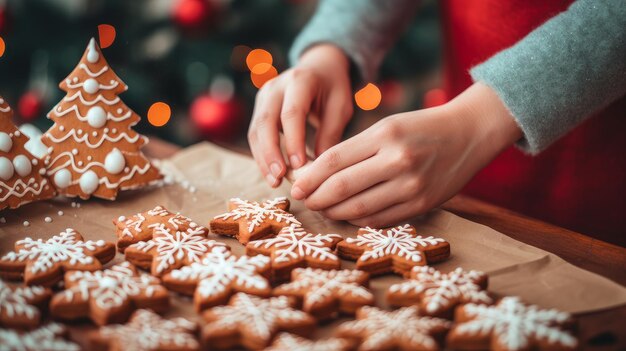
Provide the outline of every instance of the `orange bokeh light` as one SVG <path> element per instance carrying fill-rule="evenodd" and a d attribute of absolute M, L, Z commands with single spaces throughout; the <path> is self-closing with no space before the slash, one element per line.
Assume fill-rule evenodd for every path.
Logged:
<path fill-rule="evenodd" d="M 256 65 L 251 69 L 251 73 L 255 75 L 260 75 L 264 74 L 274 67 L 270 64 L 266 63 L 260 63 Z"/>
<path fill-rule="evenodd" d="M 275 67 L 271 66 L 267 68 L 263 67 L 259 68 L 256 67 L 261 65 L 256 65 L 250 75 L 252 82 L 254 86 L 260 89 L 265 83 L 274 78 L 278 75 L 278 73 Z M 255 71 L 261 71 L 262 73 L 256 75 Z"/>
<path fill-rule="evenodd" d="M 252 71 L 256 65 L 263 63 L 267 64 L 272 65 L 273 61 L 272 55 L 268 51 L 261 49 L 254 49 L 248 53 L 246 58 L 246 62 L 248 69 Z"/>
<path fill-rule="evenodd" d="M 6 48 L 4 40 L 3 40 L 1 36 L 0 39 L 0 57 L 2 57 L 5 51 L 5 47 Z"/>
<path fill-rule="evenodd" d="M 154 126 L 159 127 L 163 126 L 168 123 L 171 116 L 171 110 L 169 105 L 165 103 L 161 102 L 156 102 L 151 105 L 148 111 L 148 122 Z"/>
<path fill-rule="evenodd" d="M 381 92 L 377 86 L 369 82 L 365 87 L 356 92 L 354 96 L 357 106 L 363 110 L 372 110 L 379 106 L 382 98 Z"/>
<path fill-rule="evenodd" d="M 99 37 L 100 47 L 104 49 L 112 45 L 116 37 L 116 32 L 115 28 L 111 25 L 107 24 L 102 24 L 98 25 L 98 31 Z"/>

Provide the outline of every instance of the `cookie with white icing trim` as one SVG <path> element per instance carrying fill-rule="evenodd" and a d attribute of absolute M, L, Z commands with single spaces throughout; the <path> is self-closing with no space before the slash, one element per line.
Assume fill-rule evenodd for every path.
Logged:
<path fill-rule="evenodd" d="M 327 270 L 308 268 L 298 268 L 292 271 L 292 281 L 274 288 L 274 294 L 295 297 L 300 304 L 302 310 L 312 315 L 319 320 L 326 320 L 330 318 L 337 317 L 339 313 L 346 314 L 354 314 L 358 308 L 368 305 L 374 305 L 374 295 L 368 290 L 369 274 L 363 271 L 346 269 L 342 270 Z"/>
<path fill-rule="evenodd" d="M 47 304 L 51 296 L 51 291 L 40 286 L 22 287 L 10 287 L 7 282 L 0 279 L 0 327 L 31 329 L 39 325 L 41 318 L 40 310 Z"/>
<path fill-rule="evenodd" d="M 13 111 L 4 99 L 0 96 L 0 210 L 7 208 L 14 209 L 31 202 L 48 199 L 55 196 L 55 189 L 44 176 L 45 170 L 40 159 L 29 152 L 25 146 L 29 141 L 28 136 L 21 132 L 12 121 Z"/>
<path fill-rule="evenodd" d="M 265 297 L 271 295 L 271 286 L 268 280 L 270 269 L 270 258 L 261 255 L 252 257 L 244 256 L 236 257 L 225 247 L 216 247 L 210 252 L 205 254 L 200 261 L 170 272 L 163 277 L 163 283 L 168 289 L 187 295 L 194 296 L 195 307 L 198 312 L 210 307 L 222 304 L 226 304 L 232 295 L 238 292 L 244 292 L 248 294 Z"/>
<path fill-rule="evenodd" d="M 118 250 L 123 253 L 128 246 L 135 243 L 152 239 L 154 228 L 162 226 L 169 230 L 185 231 L 192 228 L 198 228 L 208 235 L 208 229 L 199 225 L 186 216 L 168 211 L 165 207 L 159 205 L 150 210 L 127 217 L 121 216 L 112 221 L 116 227 L 117 245 Z"/>
<path fill-rule="evenodd" d="M 127 323 L 104 326 L 90 335 L 90 345 L 92 350 L 122 351 L 126 350 L 139 351 L 157 351 L 161 350 L 182 351 L 195 351 L 200 349 L 199 343 L 194 335 L 198 328 L 197 323 L 181 318 L 165 319 L 148 309 L 142 309 L 134 312 Z"/>
<path fill-rule="evenodd" d="M 297 351 L 347 351 L 354 350 L 354 342 L 348 339 L 342 338 L 330 338 L 315 340 L 306 339 L 299 336 L 287 333 L 280 333 L 275 339 L 271 346 L 263 350 L 266 351 L 284 351 L 288 350 Z"/>
<path fill-rule="evenodd" d="M 72 228 L 68 229 L 46 240 L 40 239 L 35 240 L 29 237 L 19 240 L 15 244 L 15 250 L 6 254 L 0 258 L 0 277 L 13 280 L 23 279 L 27 285 L 40 285 L 49 287 L 62 280 L 64 272 L 77 270 L 84 271 L 93 271 L 101 269 L 102 265 L 112 260 L 116 253 L 114 244 L 103 240 L 92 241 L 92 240 L 85 241 L 81 235 Z"/>
<path fill-rule="evenodd" d="M 447 336 L 447 345 L 451 348 L 457 350 L 464 350 L 487 349 L 516 351 L 525 350 L 575 350 L 578 346 L 577 338 L 567 331 L 573 327 L 574 321 L 570 314 L 552 309 L 543 309 L 537 306 L 525 304 L 517 297 L 505 297 L 493 306 L 471 303 L 458 307 L 455 312 L 455 325 Z"/>
<path fill-rule="evenodd" d="M 335 250 L 337 243 L 344 239 L 340 234 L 311 234 L 301 227 L 289 226 L 284 228 L 273 238 L 266 239 L 249 242 L 246 246 L 246 253 L 251 256 L 259 254 L 269 256 L 271 260 L 272 280 L 276 282 L 285 281 L 289 279 L 292 270 L 298 267 L 307 267 L 327 269 L 339 269 L 341 264 L 338 256 L 336 255 Z"/>
<path fill-rule="evenodd" d="M 230 199 L 228 207 L 229 212 L 216 216 L 210 222 L 211 231 L 216 234 L 235 237 L 244 245 L 251 241 L 262 239 L 275 235 L 284 227 L 293 225 L 300 226 L 301 224 L 294 215 L 288 212 L 290 205 L 289 199 L 283 197 L 279 197 L 272 200 L 266 200 L 262 202 L 250 201 L 234 198 Z"/>
<path fill-rule="evenodd" d="M 170 230 L 162 226 L 155 227 L 152 239 L 138 242 L 127 247 L 125 251 L 126 260 L 143 269 L 150 270 L 151 274 L 155 276 L 160 277 L 174 270 L 201 260 L 204 255 L 217 247 L 228 248 L 225 244 L 208 238 L 205 230 L 199 227 L 194 228 L 190 228 L 184 231 L 176 230 Z"/>
<path fill-rule="evenodd" d="M 360 228 L 356 238 L 347 238 L 337 245 L 339 255 L 343 258 L 356 261 L 356 267 L 373 275 L 378 275 L 392 272 L 403 275 L 407 274 L 415 266 L 422 266 L 442 261 L 448 258 L 450 254 L 450 245 L 445 239 L 429 236 L 418 235 L 416 230 L 413 226 L 407 224 L 385 229 Z"/>
<path fill-rule="evenodd" d="M 10 329 L 4 329 L 0 328 L 0 349 L 4 350 L 13 351 L 79 351 L 80 347 L 75 343 L 68 340 L 69 333 L 65 327 L 56 323 L 50 323 L 33 330 L 26 332 L 20 332 Z"/>
<path fill-rule="evenodd" d="M 476 303 L 490 304 L 494 301 L 487 292 L 488 276 L 482 272 L 472 270 L 468 271 L 458 268 L 448 273 L 442 273 L 432 267 L 424 266 L 416 266 L 410 271 L 410 278 L 400 283 L 394 284 L 388 288 L 386 297 L 389 304 L 393 306 L 403 306 L 418 305 L 422 314 L 433 316 L 452 319 L 455 307 L 461 304 Z"/>
<path fill-rule="evenodd" d="M 140 116 L 131 110 L 118 96 L 128 88 L 109 66 L 95 40 L 92 37 L 78 65 L 58 86 L 68 94 L 48 113 L 48 118 L 54 121 L 54 125 L 43 135 L 42 141 L 48 148 L 48 154 L 45 159 L 46 171 L 53 185 L 60 194 L 70 197 L 79 197 L 86 199 L 92 196 L 111 200 L 115 199 L 119 191 L 139 188 L 161 179 L 160 173 L 141 152 L 142 147 L 149 140 L 132 129 L 140 120 Z"/>
<path fill-rule="evenodd" d="M 282 296 L 265 299 L 243 293 L 238 293 L 232 297 L 228 305 L 214 307 L 204 312 L 203 317 L 208 322 L 202 329 L 201 337 L 203 344 L 209 346 L 213 349 L 225 350 L 240 346 L 252 350 L 261 349 L 268 346 L 276 335 L 280 332 L 287 332 L 303 336 L 311 335 L 316 324 L 315 319 L 308 314 L 293 308 L 295 303 L 292 299 Z"/>
<path fill-rule="evenodd" d="M 89 272 L 76 271 L 65 273 L 65 290 L 54 295 L 50 303 L 50 312 L 53 317 L 66 320 L 74 320 L 87 317 L 98 325 L 102 325 L 125 322 L 134 309 L 148 308 L 158 312 L 165 312 L 169 307 L 169 295 L 167 289 L 160 284 L 160 280 L 148 274 L 139 272 L 133 265 L 128 262 L 124 262 L 101 271 Z"/>

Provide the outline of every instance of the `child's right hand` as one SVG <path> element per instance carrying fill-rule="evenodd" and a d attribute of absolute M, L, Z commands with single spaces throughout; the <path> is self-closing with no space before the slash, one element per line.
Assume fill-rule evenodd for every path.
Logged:
<path fill-rule="evenodd" d="M 353 109 L 349 73 L 349 60 L 340 49 L 332 45 L 324 44 L 312 47 L 301 56 L 297 65 L 264 84 L 257 94 L 252 119 L 248 133 L 248 138 L 252 153 L 268 183 L 273 187 L 278 186 L 287 169 L 287 164 L 282 155 L 280 148 L 279 132 L 281 128 L 285 138 L 285 145 L 290 167 L 296 169 L 306 164 L 305 143 L 306 116 L 311 113 L 319 117 L 320 125 L 315 138 L 315 153 L 318 155 L 341 141 L 344 130 L 352 115 Z"/>

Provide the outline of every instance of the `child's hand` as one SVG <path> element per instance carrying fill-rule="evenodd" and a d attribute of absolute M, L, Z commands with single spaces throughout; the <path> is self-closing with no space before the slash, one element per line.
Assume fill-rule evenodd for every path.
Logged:
<path fill-rule="evenodd" d="M 331 219 L 347 220 L 356 225 L 382 227 L 390 225 L 425 212 L 452 197 L 483 167 L 499 153 L 522 136 L 520 129 L 506 108 L 492 90 L 478 82 L 448 104 L 435 108 L 398 114 L 386 118 L 360 134 L 327 150 L 303 172 L 293 185 L 291 193 L 295 199 L 306 199 L 305 204 L 309 209 L 319 211 Z"/>
<path fill-rule="evenodd" d="M 274 187 L 279 185 L 286 171 L 286 163 L 281 154 L 279 132 L 282 128 L 285 138 L 285 145 L 290 165 L 295 170 L 306 163 L 305 146 L 305 132 L 307 115 L 312 112 L 320 118 L 320 124 L 316 137 L 315 152 L 320 154 L 340 141 L 345 127 L 352 115 L 352 107 L 348 60 L 341 50 L 331 45 L 317 45 L 304 53 L 295 67 L 286 71 L 264 85 L 257 94 L 253 115 L 248 134 L 248 138 L 252 153 L 262 173 L 270 185 Z"/>

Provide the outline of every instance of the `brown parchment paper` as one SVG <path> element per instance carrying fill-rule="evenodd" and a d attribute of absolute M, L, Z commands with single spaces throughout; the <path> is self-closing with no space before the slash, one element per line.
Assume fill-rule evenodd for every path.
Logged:
<path fill-rule="evenodd" d="M 270 189 L 263 180 L 252 159 L 220 148 L 208 143 L 201 143 L 183 150 L 170 159 L 161 162 L 160 166 L 180 182 L 187 182 L 198 190 L 194 193 L 177 184 L 139 191 L 122 193 L 116 201 L 59 199 L 32 204 L 17 210 L 0 213 L 7 223 L 0 224 L 0 254 L 11 251 L 15 241 L 26 236 L 45 238 L 53 235 L 68 227 L 76 229 L 88 239 L 100 239 L 115 241 L 114 227 L 111 220 L 122 215 L 126 216 L 149 209 L 160 203 L 172 211 L 179 211 L 205 226 L 213 216 L 225 212 L 227 199 L 234 197 L 257 200 L 289 194 L 289 184 L 284 184 L 277 189 Z M 489 274 L 490 279 L 489 290 L 498 295 L 516 295 L 531 303 L 575 313 L 583 313 L 626 304 L 626 288 L 610 280 L 572 265 L 552 254 L 512 239 L 490 228 L 464 219 L 442 210 L 434 210 L 430 214 L 412 221 L 420 233 L 442 237 L 451 243 L 451 259 L 434 266 L 444 272 L 458 267 L 481 270 Z M 313 232 L 338 233 L 347 237 L 355 235 L 357 228 L 346 223 L 327 220 L 317 213 L 306 210 L 300 202 L 292 202 L 292 211 L 308 230 Z M 173 294 L 173 306 L 167 316 L 183 316 L 196 320 L 200 320 L 192 307 L 191 299 Z M 372 279 L 371 285 L 380 306 L 385 307 L 384 294 L 388 285 L 401 281 L 400 277 L 390 275 Z M 83 343 L 87 330 L 95 329 L 89 322 L 71 323 L 72 337 Z M 236 240 L 218 237 L 231 246 L 235 254 L 243 254 L 244 249 Z M 321 327 L 316 335 L 328 335 L 339 321 Z M 343 268 L 354 268 L 353 262 L 343 261 Z M 113 263 L 122 261 L 124 256 L 118 253 Z M 53 219 L 52 223 L 44 222 L 47 215 Z M 24 221 L 28 221 L 30 226 L 23 226 Z M 73 201 L 81 206 L 72 206 Z"/>

